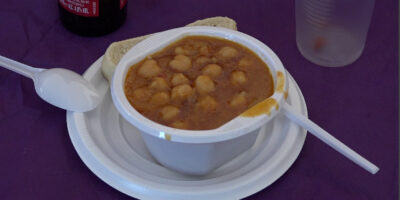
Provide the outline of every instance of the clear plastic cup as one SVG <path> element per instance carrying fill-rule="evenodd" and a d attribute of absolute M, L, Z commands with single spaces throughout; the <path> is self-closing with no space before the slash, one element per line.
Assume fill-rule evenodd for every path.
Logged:
<path fill-rule="evenodd" d="M 305 58 L 318 65 L 330 67 L 336 67 L 348 65 L 358 59 L 362 52 L 364 47 L 371 18 L 373 11 L 375 0 L 295 0 L 296 28 L 296 40 L 298 49 Z"/>

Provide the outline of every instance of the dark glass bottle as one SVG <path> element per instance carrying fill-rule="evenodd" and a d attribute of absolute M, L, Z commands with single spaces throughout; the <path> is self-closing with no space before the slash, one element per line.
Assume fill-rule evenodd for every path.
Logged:
<path fill-rule="evenodd" d="M 59 0 L 58 4 L 59 8 L 60 18 L 64 26 L 71 31 L 80 35 L 87 36 L 98 36 L 106 34 L 111 32 L 115 30 L 122 25 L 126 18 L 127 0 Z"/>

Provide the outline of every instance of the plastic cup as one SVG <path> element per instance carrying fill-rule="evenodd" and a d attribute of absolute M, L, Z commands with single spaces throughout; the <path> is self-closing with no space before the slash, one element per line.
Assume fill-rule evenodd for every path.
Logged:
<path fill-rule="evenodd" d="M 364 48 L 375 1 L 373 0 L 295 0 L 296 30 L 296 40 L 298 49 L 305 58 L 318 65 L 329 67 L 335 67 L 344 66 L 350 64 L 359 58 Z"/>

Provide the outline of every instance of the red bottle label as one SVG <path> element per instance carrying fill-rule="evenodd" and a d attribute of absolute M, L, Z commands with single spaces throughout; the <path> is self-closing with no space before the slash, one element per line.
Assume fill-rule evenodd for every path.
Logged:
<path fill-rule="evenodd" d="M 126 6 L 127 1 L 128 0 L 120 0 L 120 9 L 124 8 L 125 4 Z"/>
<path fill-rule="evenodd" d="M 77 15 L 88 17 L 95 17 L 99 16 L 99 0 L 59 0 L 60 5 L 65 9 L 68 11 Z"/>

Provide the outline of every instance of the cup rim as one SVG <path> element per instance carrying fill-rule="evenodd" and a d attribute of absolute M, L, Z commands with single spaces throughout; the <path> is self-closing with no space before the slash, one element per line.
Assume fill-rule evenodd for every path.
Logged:
<path fill-rule="evenodd" d="M 173 29 L 155 34 L 137 44 L 128 51 L 119 62 L 114 72 L 111 84 L 111 93 L 114 104 L 121 115 L 129 122 L 143 132 L 165 140 L 177 142 L 190 143 L 209 143 L 223 141 L 235 138 L 246 134 L 258 129 L 272 119 L 279 112 L 283 102 L 287 97 L 288 85 L 287 80 L 286 71 L 282 63 L 275 53 L 267 46 L 258 40 L 246 34 L 236 31 L 224 28 L 214 27 L 199 26 L 197 27 L 185 27 Z M 226 39 L 240 44 L 250 49 L 266 63 L 274 80 L 274 93 L 267 99 L 272 98 L 276 101 L 277 105 L 267 113 L 252 117 L 245 117 L 240 115 L 216 129 L 206 130 L 186 130 L 169 127 L 155 122 L 145 117 L 135 110 L 128 101 L 124 92 L 124 84 L 127 72 L 130 67 L 136 63 L 141 61 L 147 56 L 160 50 L 185 36 L 208 36 Z M 278 83 L 277 76 L 280 72 L 280 83 L 281 90 L 277 91 Z"/>

